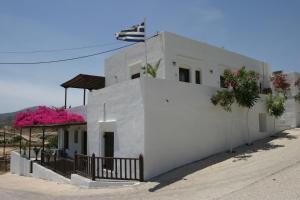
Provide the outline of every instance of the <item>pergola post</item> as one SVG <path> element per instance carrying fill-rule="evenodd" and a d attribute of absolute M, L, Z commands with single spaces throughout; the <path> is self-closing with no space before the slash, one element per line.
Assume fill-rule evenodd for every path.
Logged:
<path fill-rule="evenodd" d="M 29 159 L 31 159 L 31 130 L 32 130 L 30 126 L 29 133 Z"/>
<path fill-rule="evenodd" d="M 4 128 L 4 139 L 3 152 L 3 156 L 5 160 L 5 154 L 6 154 L 5 150 L 6 146 L 6 132 Z"/>
<path fill-rule="evenodd" d="M 83 105 L 86 105 L 86 89 L 84 89 L 83 98 Z"/>
<path fill-rule="evenodd" d="M 45 128 L 43 128 L 43 132 L 42 141 L 42 151 L 44 151 L 45 143 Z"/>
<path fill-rule="evenodd" d="M 65 106 L 64 106 L 66 110 L 67 106 L 67 88 L 65 88 Z"/>
<path fill-rule="evenodd" d="M 20 130 L 20 147 L 19 145 L 20 154 L 21 156 L 22 144 L 22 127 Z"/>

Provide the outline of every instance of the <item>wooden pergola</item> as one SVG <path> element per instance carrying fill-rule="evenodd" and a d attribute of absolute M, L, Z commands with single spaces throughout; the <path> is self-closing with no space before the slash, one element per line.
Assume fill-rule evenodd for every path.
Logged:
<path fill-rule="evenodd" d="M 29 138 L 28 145 L 29 151 L 28 159 L 32 158 L 31 157 L 31 140 L 32 130 L 35 129 L 42 129 L 42 151 L 46 150 L 45 149 L 45 133 L 46 129 L 51 128 L 52 130 L 54 129 L 65 128 L 70 126 L 79 125 L 85 125 L 88 123 L 84 122 L 77 123 L 79 122 L 75 123 L 71 123 L 61 124 L 56 124 L 40 125 L 36 125 L 24 126 L 19 128 L 20 130 L 20 140 L 19 149 L 20 155 L 22 152 L 22 131 L 25 129 L 29 129 Z"/>
<path fill-rule="evenodd" d="M 67 89 L 70 88 L 74 88 L 83 89 L 83 105 L 87 104 L 86 103 L 86 89 L 88 89 L 90 91 L 100 89 L 105 87 L 105 77 L 100 76 L 88 75 L 84 74 L 80 74 L 70 80 L 60 85 L 65 88 L 65 108 L 67 108 Z"/>

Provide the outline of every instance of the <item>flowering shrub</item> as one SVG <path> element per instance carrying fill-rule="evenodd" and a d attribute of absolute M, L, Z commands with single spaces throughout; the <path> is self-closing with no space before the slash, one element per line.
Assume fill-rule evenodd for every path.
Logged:
<path fill-rule="evenodd" d="M 271 80 L 273 84 L 274 88 L 276 92 L 283 92 L 285 96 L 286 95 L 288 90 L 290 90 L 290 83 L 288 83 L 287 79 L 287 75 L 282 73 L 277 73 L 279 74 L 275 74 L 272 78 L 271 76 Z"/>
<path fill-rule="evenodd" d="M 224 90 L 220 91 L 216 91 L 218 92 L 211 98 L 211 102 L 215 105 L 220 104 L 224 109 L 226 111 L 230 112 L 231 110 L 231 106 L 234 102 L 234 95 L 232 91 Z"/>
<path fill-rule="evenodd" d="M 64 108 L 54 108 L 56 107 L 50 108 L 45 106 L 41 106 L 36 109 L 37 110 L 31 111 L 27 111 L 18 113 L 16 117 L 15 124 L 16 127 L 20 127 L 36 125 L 37 125 L 60 124 L 85 122 L 85 120 L 83 116 L 66 111 Z"/>
<path fill-rule="evenodd" d="M 225 70 L 223 75 L 224 79 L 224 85 L 228 88 L 232 90 L 225 90 L 219 91 L 214 95 L 212 96 L 211 101 L 214 105 L 221 105 L 225 111 L 231 111 L 231 105 L 236 101 L 239 106 L 248 108 L 247 117 L 248 139 L 248 144 L 250 144 L 250 134 L 248 120 L 250 107 L 251 109 L 259 98 L 259 85 L 258 87 L 259 74 L 251 70 L 248 72 L 244 66 L 236 72 L 229 70 Z"/>
<path fill-rule="evenodd" d="M 270 94 L 269 94 L 266 100 L 266 104 L 267 110 L 270 115 L 275 117 L 276 118 L 280 117 L 284 112 L 285 110 L 284 104 L 286 99 L 284 95 L 281 93 L 279 93 L 274 95 Z"/>
<path fill-rule="evenodd" d="M 300 78 L 298 78 L 295 83 L 295 87 L 296 85 L 299 89 L 300 87 Z"/>
<path fill-rule="evenodd" d="M 211 100 L 214 105 L 220 104 L 226 111 L 231 111 L 230 107 L 234 100 L 235 101 L 240 105 L 240 106 L 250 108 L 253 106 L 259 97 L 259 87 L 257 82 L 259 79 L 259 74 L 254 71 L 247 71 L 244 66 L 241 68 L 236 72 L 234 72 L 230 70 L 225 70 L 224 73 L 224 77 L 225 81 L 224 83 L 227 88 L 232 88 L 232 94 L 225 92 L 218 91 L 217 94 L 212 97 Z"/>

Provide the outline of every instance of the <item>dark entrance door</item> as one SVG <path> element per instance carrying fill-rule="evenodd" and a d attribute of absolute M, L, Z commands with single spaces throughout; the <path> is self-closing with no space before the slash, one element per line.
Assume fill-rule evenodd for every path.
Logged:
<path fill-rule="evenodd" d="M 82 153 L 83 155 L 87 155 L 87 133 L 88 132 L 84 131 L 82 137 Z"/>
<path fill-rule="evenodd" d="M 104 157 L 114 157 L 114 133 L 112 132 L 105 132 L 104 135 Z M 113 159 L 108 159 L 110 158 L 106 159 L 105 160 L 104 166 L 106 169 L 113 170 Z"/>
<path fill-rule="evenodd" d="M 69 133 L 66 129 L 64 132 L 64 150 L 68 149 L 69 147 Z"/>

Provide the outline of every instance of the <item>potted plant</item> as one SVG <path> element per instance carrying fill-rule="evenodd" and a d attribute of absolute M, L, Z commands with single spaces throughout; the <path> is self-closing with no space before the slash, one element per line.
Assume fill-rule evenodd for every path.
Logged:
<path fill-rule="evenodd" d="M 158 69 L 159 69 L 160 64 L 161 60 L 160 58 L 153 67 L 151 64 L 147 63 L 146 64 L 146 65 L 141 68 L 144 70 L 144 74 L 148 74 L 152 76 L 154 78 L 156 78 Z"/>

